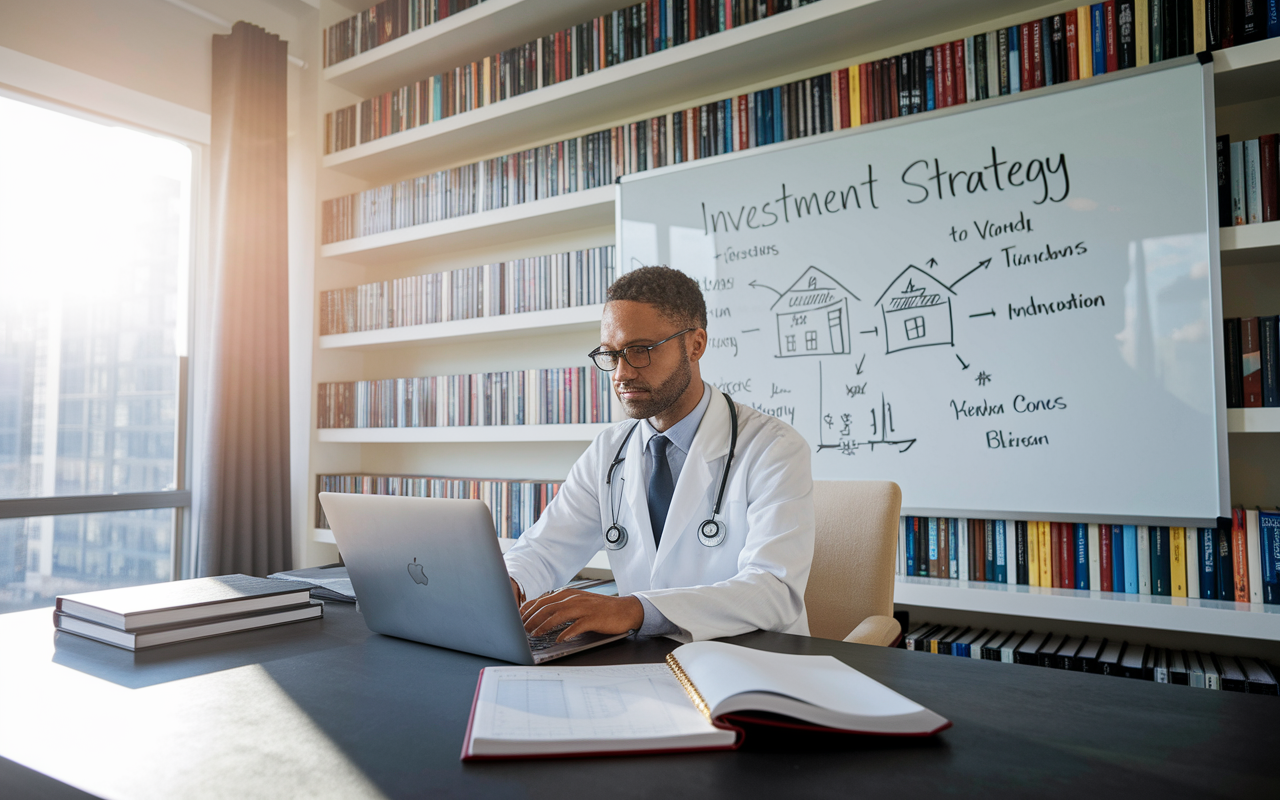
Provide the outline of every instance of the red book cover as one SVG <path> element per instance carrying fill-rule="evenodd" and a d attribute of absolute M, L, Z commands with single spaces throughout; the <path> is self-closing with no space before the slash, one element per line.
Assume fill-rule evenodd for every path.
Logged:
<path fill-rule="evenodd" d="M 1030 23 L 1024 23 L 1019 26 L 1020 77 L 1020 91 L 1025 91 L 1034 88 L 1032 72 L 1033 60 L 1032 27 Z"/>
<path fill-rule="evenodd" d="M 865 124 L 873 121 L 872 117 L 869 111 L 869 101 L 871 93 L 869 63 L 858 64 L 859 78 L 859 114 L 860 123 Z"/>
<path fill-rule="evenodd" d="M 1043 42 L 1044 34 L 1042 20 L 1038 19 L 1030 23 L 1032 34 L 1031 46 L 1032 62 L 1031 66 L 1032 78 L 1031 88 L 1041 88 L 1044 84 L 1044 46 Z"/>
<path fill-rule="evenodd" d="M 890 87 L 891 75 L 896 72 L 895 65 L 891 59 L 881 59 L 880 64 L 880 83 L 879 87 L 882 106 L 880 114 L 880 119 L 891 119 L 892 113 L 893 99 L 890 95 Z"/>
<path fill-rule="evenodd" d="M 1118 47 L 1115 5 L 1115 0 L 1105 0 L 1104 5 L 1105 49 L 1106 54 L 1107 72 L 1111 73 L 1118 69 Z"/>
<path fill-rule="evenodd" d="M 1244 407 L 1262 407 L 1261 359 L 1259 326 L 1257 316 L 1240 319 Z"/>
<path fill-rule="evenodd" d="M 1059 544 L 1060 550 L 1058 557 L 1061 568 L 1061 588 L 1071 589 L 1075 587 L 1074 525 L 1069 523 L 1059 523 Z"/>
<path fill-rule="evenodd" d="M 955 89 L 956 75 L 954 67 L 954 50 L 952 42 L 947 42 L 942 46 L 943 56 L 946 105 L 948 107 L 952 106 L 956 104 L 956 94 Z"/>
<path fill-rule="evenodd" d="M 945 55 L 943 45 L 936 45 L 933 49 L 935 108 L 944 108 L 947 104 L 945 85 L 945 74 L 948 68 L 944 62 Z"/>
<path fill-rule="evenodd" d="M 1112 525 L 1101 524 L 1099 528 L 1099 539 L 1100 591 L 1113 591 L 1113 570 L 1111 558 L 1112 536 Z"/>
<path fill-rule="evenodd" d="M 1051 586 L 1055 588 L 1062 588 L 1061 542 L 1061 532 L 1059 523 L 1051 522 L 1050 527 Z"/>
<path fill-rule="evenodd" d="M 851 112 L 849 101 L 850 88 L 849 83 L 849 70 L 841 68 L 837 73 L 838 81 L 836 89 L 839 94 L 840 102 L 839 107 L 841 110 L 839 124 L 840 129 L 852 127 Z"/>
<path fill-rule="evenodd" d="M 1249 602 L 1249 580 L 1247 534 L 1244 508 L 1233 508 L 1232 545 L 1233 568 L 1235 588 L 1235 602 Z"/>
<path fill-rule="evenodd" d="M 1066 23 L 1066 44 L 1068 75 L 1068 81 L 1074 81 L 1079 79 L 1079 65 L 1078 61 L 1079 53 L 1079 39 L 1077 30 L 1078 16 L 1073 12 L 1069 12 L 1065 15 Z"/>
<path fill-rule="evenodd" d="M 871 91 L 872 95 L 871 100 L 871 112 L 873 121 L 882 121 L 882 112 L 881 71 L 881 61 L 877 60 L 870 63 Z"/>
<path fill-rule="evenodd" d="M 1279 135 L 1274 133 L 1259 137 L 1260 156 L 1259 160 L 1262 201 L 1262 220 L 1266 222 L 1280 220 L 1280 178 L 1277 163 L 1280 158 L 1277 151 Z"/>
<path fill-rule="evenodd" d="M 975 561 L 977 569 L 977 580 L 986 582 L 987 578 L 985 570 L 986 566 L 985 551 L 986 553 L 985 521 L 981 520 L 977 520 L 974 524 L 974 534 L 973 538 L 974 544 Z"/>
<path fill-rule="evenodd" d="M 953 43 L 955 86 L 955 103 L 964 105 L 967 101 L 967 84 L 966 51 L 965 40 L 961 39 Z"/>
<path fill-rule="evenodd" d="M 900 116 L 900 110 L 898 82 L 898 72 L 896 59 L 886 59 L 883 63 L 883 69 L 888 76 L 888 90 L 887 95 L 889 118 L 895 118 Z"/>

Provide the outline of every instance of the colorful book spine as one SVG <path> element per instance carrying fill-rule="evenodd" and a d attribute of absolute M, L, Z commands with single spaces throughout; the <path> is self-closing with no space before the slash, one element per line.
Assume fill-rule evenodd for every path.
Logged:
<path fill-rule="evenodd" d="M 1233 510 L 1231 534 L 1232 574 L 1235 602 L 1250 603 L 1247 529 L 1244 508 L 1237 508 Z"/>
<path fill-rule="evenodd" d="M 1262 602 L 1266 604 L 1280 604 L 1280 511 L 1258 511 L 1259 522 L 1261 553 Z"/>
<path fill-rule="evenodd" d="M 1124 573 L 1124 592 L 1130 594 L 1139 594 L 1139 572 L 1138 525 L 1123 525 L 1123 556 L 1122 561 Z"/>
<path fill-rule="evenodd" d="M 1189 596 L 1187 576 L 1188 575 L 1186 553 L 1187 536 L 1183 527 L 1172 527 L 1168 529 L 1170 566 L 1170 596 L 1185 598 Z"/>
<path fill-rule="evenodd" d="M 1215 528 L 1200 527 L 1198 531 L 1199 577 L 1199 598 L 1215 600 L 1219 598 L 1217 578 L 1218 571 L 1217 564 L 1217 532 Z"/>
<path fill-rule="evenodd" d="M 1074 583 L 1073 588 L 1080 590 L 1087 590 L 1091 589 L 1090 578 L 1089 524 L 1078 523 L 1073 526 L 1074 532 L 1074 562 L 1073 567 Z"/>

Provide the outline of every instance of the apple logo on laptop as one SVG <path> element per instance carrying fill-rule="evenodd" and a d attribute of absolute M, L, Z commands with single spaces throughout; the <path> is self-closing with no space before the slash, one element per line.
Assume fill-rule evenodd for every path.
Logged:
<path fill-rule="evenodd" d="M 423 565 L 416 563 L 416 556 L 411 564 L 407 565 L 409 575 L 416 584 L 424 585 L 428 585 L 428 579 L 424 572 Z"/>

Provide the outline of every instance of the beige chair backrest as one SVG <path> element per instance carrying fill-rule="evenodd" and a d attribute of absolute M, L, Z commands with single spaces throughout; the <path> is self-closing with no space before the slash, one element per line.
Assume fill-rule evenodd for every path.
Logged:
<path fill-rule="evenodd" d="M 896 483 L 884 481 L 814 481 L 816 528 L 814 559 L 805 595 L 810 632 L 815 637 L 842 640 L 865 619 L 873 615 L 892 616 L 898 524 L 902 493 Z"/>

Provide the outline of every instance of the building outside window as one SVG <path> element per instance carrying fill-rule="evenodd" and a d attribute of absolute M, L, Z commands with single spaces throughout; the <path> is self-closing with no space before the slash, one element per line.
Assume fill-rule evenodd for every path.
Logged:
<path fill-rule="evenodd" d="M 0 294 L 0 612 L 49 604 L 59 594 L 172 579 L 179 509 L 189 504 L 178 481 L 182 442 L 178 431 L 188 307 L 193 150 L 181 142 L 0 96 L 0 277 L 5 288 Z"/>

